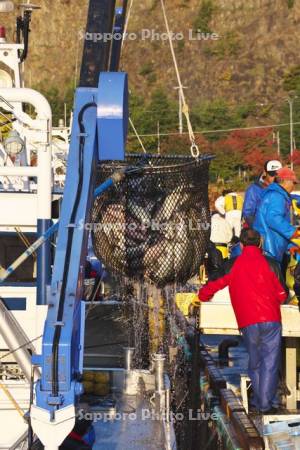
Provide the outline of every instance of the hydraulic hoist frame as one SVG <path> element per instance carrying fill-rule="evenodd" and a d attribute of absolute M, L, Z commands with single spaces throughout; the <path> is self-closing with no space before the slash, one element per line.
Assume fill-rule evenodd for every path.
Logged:
<path fill-rule="evenodd" d="M 88 228 L 83 225 L 89 222 L 94 195 L 96 167 L 103 160 L 124 160 L 128 125 L 128 91 L 127 74 L 120 72 L 100 72 L 98 87 L 94 87 L 96 77 L 85 71 L 85 66 L 90 57 L 89 49 L 86 43 L 83 55 L 80 86 L 75 92 L 74 114 L 68 163 L 51 285 L 47 294 L 48 312 L 44 328 L 42 354 L 33 358 L 33 363 L 42 368 L 41 378 L 36 384 L 36 402 L 31 408 L 30 417 L 33 430 L 47 449 L 57 449 L 74 426 L 75 420 L 75 407 L 78 397 L 83 391 L 81 380 L 83 365 L 85 310 L 82 298 L 85 267 L 87 252 Z M 125 17 L 126 3 L 124 9 L 116 8 L 115 29 L 111 18 L 113 14 L 111 8 L 115 9 L 115 1 L 109 0 L 98 1 L 90 0 L 89 17 L 107 17 L 108 23 L 101 25 L 106 29 L 110 27 L 112 33 L 123 31 Z M 101 58 L 97 58 L 97 67 L 107 70 L 111 66 L 117 71 L 120 55 L 120 45 L 110 45 L 104 50 L 101 42 L 100 47 L 104 52 Z M 93 12 L 91 8 L 95 3 L 98 10 Z M 100 6 L 108 8 L 99 13 Z"/>

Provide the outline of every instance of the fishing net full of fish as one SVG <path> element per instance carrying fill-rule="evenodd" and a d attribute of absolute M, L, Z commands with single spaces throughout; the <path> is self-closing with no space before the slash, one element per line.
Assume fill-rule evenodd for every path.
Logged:
<path fill-rule="evenodd" d="M 125 162 L 104 162 L 98 167 L 97 182 L 99 184 L 111 176 L 113 172 L 124 167 L 141 168 L 141 171 L 134 171 L 123 180 L 115 185 L 103 195 L 96 199 L 92 211 L 92 235 L 95 254 L 112 273 L 140 280 L 149 280 L 159 287 L 175 282 L 184 283 L 197 273 L 205 255 L 210 235 L 210 216 L 208 198 L 208 175 L 211 156 L 205 155 L 197 159 L 185 156 L 164 156 L 131 154 L 127 156 Z"/>

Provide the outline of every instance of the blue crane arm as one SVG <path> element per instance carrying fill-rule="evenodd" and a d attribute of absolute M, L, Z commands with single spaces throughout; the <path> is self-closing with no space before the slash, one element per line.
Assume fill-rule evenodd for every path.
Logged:
<path fill-rule="evenodd" d="M 42 366 L 42 376 L 37 385 L 37 405 L 41 408 L 46 409 L 54 415 L 57 410 L 76 403 L 76 398 L 82 391 L 80 380 L 82 372 L 83 357 L 84 319 L 82 298 L 84 273 L 87 251 L 88 228 L 82 225 L 90 221 L 90 213 L 95 193 L 95 181 L 96 167 L 101 159 L 124 160 L 128 117 L 127 75 L 123 73 L 111 73 L 107 72 L 100 75 L 99 88 L 78 88 L 76 92 L 73 124 L 64 195 L 61 212 L 51 287 L 48 297 L 48 312 L 43 334 L 42 355 L 34 361 Z M 112 185 L 112 180 L 108 180 L 96 191 L 98 195 Z"/>
<path fill-rule="evenodd" d="M 50 289 L 47 297 L 48 311 L 43 333 L 42 354 L 33 358 L 33 363 L 42 367 L 41 379 L 36 382 L 36 402 L 31 407 L 30 415 L 32 428 L 46 448 L 57 450 L 74 425 L 76 400 L 82 392 L 81 376 L 83 369 L 84 329 L 85 320 L 83 296 L 83 283 L 88 244 L 88 228 L 81 225 L 90 221 L 90 213 L 94 197 L 96 165 L 103 160 L 123 160 L 125 156 L 125 145 L 128 127 L 128 92 L 127 77 L 126 73 L 106 72 L 110 66 L 117 70 L 120 58 L 120 46 L 103 45 L 103 41 L 95 45 L 85 41 L 80 79 L 80 87 L 76 90 L 73 121 L 64 194 L 59 225 L 54 265 Z M 127 1 L 123 1 L 123 10 L 117 9 L 114 23 L 115 0 L 90 0 L 87 27 L 87 32 L 119 31 L 123 32 Z M 112 185 L 112 179 L 98 189 L 98 194 Z"/>

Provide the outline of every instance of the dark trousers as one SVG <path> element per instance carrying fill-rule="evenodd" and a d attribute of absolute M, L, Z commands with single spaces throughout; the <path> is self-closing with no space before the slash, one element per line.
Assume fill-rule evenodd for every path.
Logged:
<path fill-rule="evenodd" d="M 300 263 L 298 262 L 295 269 L 294 274 L 294 289 L 296 296 L 298 300 L 299 308 L 300 310 Z"/>
<path fill-rule="evenodd" d="M 262 412 L 266 411 L 273 406 L 278 406 L 278 402 L 276 397 L 279 378 L 279 374 L 281 358 L 281 336 L 282 328 L 281 323 L 275 322 L 264 322 L 255 324 L 241 329 L 243 337 L 249 356 L 249 364 L 248 368 L 254 395 L 254 406 Z"/>

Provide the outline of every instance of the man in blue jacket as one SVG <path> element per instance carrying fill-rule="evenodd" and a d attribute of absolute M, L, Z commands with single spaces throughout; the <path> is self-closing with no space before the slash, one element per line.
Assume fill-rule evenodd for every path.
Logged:
<path fill-rule="evenodd" d="M 280 162 L 276 160 L 267 161 L 264 165 L 264 171 L 260 178 L 249 186 L 250 187 L 246 190 L 242 214 L 242 218 L 249 227 L 252 227 L 258 207 L 260 203 L 264 189 L 272 183 L 274 182 L 275 178 L 277 172 L 282 166 Z"/>
<path fill-rule="evenodd" d="M 290 214 L 291 202 L 291 194 L 297 181 L 295 172 L 287 167 L 277 170 L 276 181 L 264 190 L 262 197 L 254 222 L 253 226 L 261 235 L 263 239 L 263 249 L 265 254 L 273 258 L 281 265 L 283 257 L 288 248 L 291 239 L 300 236 L 300 230 L 291 225 L 291 218 Z"/>

